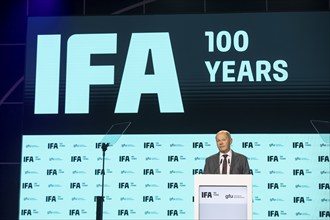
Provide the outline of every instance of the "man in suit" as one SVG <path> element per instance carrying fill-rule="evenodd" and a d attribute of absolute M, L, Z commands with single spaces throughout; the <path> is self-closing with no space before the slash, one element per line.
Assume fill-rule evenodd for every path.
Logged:
<path fill-rule="evenodd" d="M 231 149 L 232 140 L 230 132 L 224 130 L 220 130 L 216 135 L 216 142 L 219 152 L 206 158 L 204 169 L 204 174 L 250 174 L 250 170 L 247 158 L 243 155 L 235 152 Z"/>

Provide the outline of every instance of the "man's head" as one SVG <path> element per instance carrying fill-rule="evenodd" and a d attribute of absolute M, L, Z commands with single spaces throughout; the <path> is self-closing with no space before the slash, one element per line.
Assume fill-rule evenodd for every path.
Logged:
<path fill-rule="evenodd" d="M 228 153 L 230 151 L 230 147 L 232 143 L 231 133 L 225 130 L 220 130 L 216 135 L 216 143 L 218 148 L 220 152 L 224 153 Z"/>

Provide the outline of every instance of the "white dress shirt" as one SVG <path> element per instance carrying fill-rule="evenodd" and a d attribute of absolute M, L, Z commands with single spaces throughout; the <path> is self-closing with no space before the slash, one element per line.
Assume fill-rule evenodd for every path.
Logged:
<path fill-rule="evenodd" d="M 230 152 L 224 153 L 220 152 L 220 159 L 219 157 L 220 161 L 219 159 L 220 163 L 220 174 L 222 174 L 222 170 L 224 158 L 223 156 L 224 154 L 228 155 L 226 159 L 227 161 L 227 175 L 231 174 L 230 173 L 230 165 L 232 157 L 232 150 L 228 151 Z"/>

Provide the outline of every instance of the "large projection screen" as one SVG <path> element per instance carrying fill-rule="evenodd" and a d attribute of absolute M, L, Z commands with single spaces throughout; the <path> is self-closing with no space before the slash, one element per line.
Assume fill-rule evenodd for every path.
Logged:
<path fill-rule="evenodd" d="M 330 12 L 315 13 L 265 13 L 137 16 L 31 17 L 28 20 L 24 106 L 24 115 L 19 219 L 94 219 L 96 215 L 95 196 L 101 195 L 102 152 L 101 147 L 104 136 L 114 123 L 130 122 L 129 129 L 106 151 L 104 219 L 193 219 L 193 175 L 202 173 L 205 158 L 217 152 L 214 135 L 218 130 L 225 129 L 232 132 L 233 142 L 232 149 L 247 156 L 253 177 L 253 219 L 324 219 L 330 217 L 329 204 L 330 110 Z"/>

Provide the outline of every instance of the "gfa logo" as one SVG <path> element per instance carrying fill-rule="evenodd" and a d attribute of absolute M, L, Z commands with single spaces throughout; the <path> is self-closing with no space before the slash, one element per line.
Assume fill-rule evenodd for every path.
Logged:
<path fill-rule="evenodd" d="M 114 112 L 117 113 L 138 113 L 141 94 L 157 94 L 161 113 L 180 113 L 184 112 L 174 59 L 169 32 L 159 32 L 157 33 L 132 33 L 125 64 L 117 101 Z M 91 85 L 114 85 L 114 65 L 100 66 L 94 66 L 90 65 L 90 60 L 91 54 L 117 54 L 117 33 L 108 33 L 106 34 L 76 34 L 69 37 L 67 44 L 66 67 L 65 106 L 65 114 L 89 114 L 89 94 Z M 37 42 L 36 76 L 35 97 L 35 114 L 58 114 L 59 108 L 59 98 L 61 47 L 61 35 L 55 34 L 53 35 L 38 35 Z M 153 75 L 145 72 L 149 55 L 151 53 L 154 70 Z"/>

